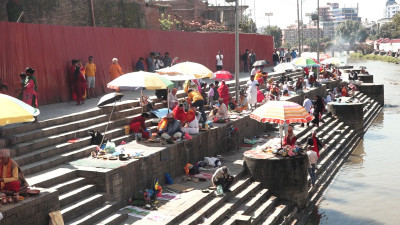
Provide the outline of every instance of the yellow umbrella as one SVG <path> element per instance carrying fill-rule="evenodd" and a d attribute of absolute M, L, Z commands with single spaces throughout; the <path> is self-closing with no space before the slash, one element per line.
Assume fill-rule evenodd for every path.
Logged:
<path fill-rule="evenodd" d="M 183 62 L 175 65 L 171 67 L 164 68 L 156 71 L 159 72 L 157 73 L 164 75 L 171 75 L 169 76 L 178 75 L 192 75 L 196 77 L 194 78 L 210 78 L 213 74 L 213 72 L 203 65 L 198 63 L 190 62 Z"/>
<path fill-rule="evenodd" d="M 2 94 L 0 94 L 0 105 L 2 106 L 2 110 L 0 110 L 0 126 L 3 126 L 9 124 L 27 122 L 32 122 L 36 119 L 34 117 L 40 114 L 39 110 L 27 104 L 20 100 L 10 96 Z"/>

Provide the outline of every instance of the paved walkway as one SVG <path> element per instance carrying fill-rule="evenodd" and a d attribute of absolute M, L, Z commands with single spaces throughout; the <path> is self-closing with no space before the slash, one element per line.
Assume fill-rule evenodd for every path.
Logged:
<path fill-rule="evenodd" d="M 41 106 L 39 106 L 40 114 L 38 117 L 38 120 L 41 121 L 59 117 L 64 116 L 75 113 L 83 112 L 95 109 L 97 108 L 97 104 L 100 98 L 93 98 L 91 99 L 87 99 L 83 105 L 76 106 L 74 102 L 65 102 L 52 104 Z M 122 98 L 122 102 L 132 100 L 138 100 L 140 96 L 140 91 L 122 91 L 126 95 Z M 155 96 L 154 90 L 144 90 L 142 94 L 149 96 Z M 250 75 L 247 73 L 241 72 L 239 78 L 245 78 Z M 213 81 L 209 79 L 203 79 L 205 82 L 210 83 Z M 272 66 L 264 70 L 269 72 L 272 70 Z"/>

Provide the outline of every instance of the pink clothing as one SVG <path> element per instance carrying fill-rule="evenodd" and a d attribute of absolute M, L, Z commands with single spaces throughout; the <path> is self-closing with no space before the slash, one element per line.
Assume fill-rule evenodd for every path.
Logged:
<path fill-rule="evenodd" d="M 27 104 L 31 106 L 36 108 L 38 107 L 37 98 L 37 94 L 35 90 L 35 84 L 33 80 L 34 79 L 29 79 L 27 84 L 26 84 L 24 89 L 23 92 L 23 101 Z"/>

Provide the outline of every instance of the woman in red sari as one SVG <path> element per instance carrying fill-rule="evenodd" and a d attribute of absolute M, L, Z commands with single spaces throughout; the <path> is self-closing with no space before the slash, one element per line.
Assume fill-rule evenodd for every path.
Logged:
<path fill-rule="evenodd" d="M 229 88 L 226 84 L 225 81 L 222 81 L 220 87 L 218 89 L 219 97 L 223 99 L 223 103 L 224 101 L 225 105 L 228 105 L 229 103 L 230 96 L 229 93 Z"/>
<path fill-rule="evenodd" d="M 33 75 L 35 71 L 35 70 L 29 67 L 25 69 L 25 72 L 27 77 L 23 88 L 23 101 L 27 104 L 35 108 L 39 107 L 38 106 L 37 97 L 37 84 L 36 79 Z"/>
<path fill-rule="evenodd" d="M 316 135 L 317 135 L 317 134 L 316 130 L 314 130 L 311 137 L 309 139 L 308 137 L 307 144 L 310 146 L 312 146 L 312 150 L 316 152 L 319 159 L 320 155 L 319 152 L 322 148 L 326 147 L 325 146 Z"/>
<path fill-rule="evenodd" d="M 87 88 L 86 81 L 84 73 L 85 69 L 82 64 L 81 60 L 78 60 L 77 66 L 75 67 L 74 80 L 74 87 L 76 95 L 76 105 L 84 104 L 84 96 Z"/>
<path fill-rule="evenodd" d="M 293 127 L 289 125 L 287 133 L 283 140 L 282 146 L 284 146 L 289 145 L 293 147 L 296 144 L 297 138 L 293 131 Z"/>

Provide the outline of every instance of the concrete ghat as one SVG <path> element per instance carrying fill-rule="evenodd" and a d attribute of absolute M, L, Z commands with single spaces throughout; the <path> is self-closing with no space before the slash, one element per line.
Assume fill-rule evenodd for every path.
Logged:
<path fill-rule="evenodd" d="M 346 103 L 330 102 L 327 106 L 330 112 L 340 120 L 353 129 L 356 130 L 361 137 L 363 136 L 364 124 L 363 118 L 364 112 L 363 113 L 364 103 Z"/>
<path fill-rule="evenodd" d="M 138 159 L 129 161 L 125 165 L 115 169 L 103 169 L 84 167 L 79 167 L 79 175 L 87 178 L 92 182 L 97 184 L 98 191 L 107 192 L 107 200 L 120 202 L 121 206 L 125 206 L 132 194 L 149 187 L 153 184 L 154 178 L 159 178 L 161 184 L 164 184 L 164 174 L 168 173 L 173 177 L 182 175 L 184 166 L 188 163 L 194 163 L 202 159 L 207 156 L 213 156 L 220 153 L 220 141 L 226 134 L 225 129 L 227 125 L 233 125 L 239 128 L 241 138 L 246 137 L 252 137 L 269 128 L 267 124 L 263 124 L 249 118 L 249 115 L 236 120 L 233 120 L 226 124 L 214 124 L 216 127 L 205 132 L 201 132 L 197 135 L 193 135 L 192 141 L 185 141 L 171 145 L 153 144 L 148 144 L 132 142 L 125 145 L 124 148 L 133 150 L 139 152 L 143 152 L 144 156 Z M 325 86 L 308 90 L 304 93 L 311 96 L 323 94 L 326 90 Z M 300 95 L 287 99 L 291 101 L 304 99 Z"/>
<path fill-rule="evenodd" d="M 382 84 L 367 83 L 363 83 L 363 84 L 358 86 L 359 91 L 364 94 L 370 97 L 379 103 L 380 106 L 384 106 L 384 85 Z"/>

